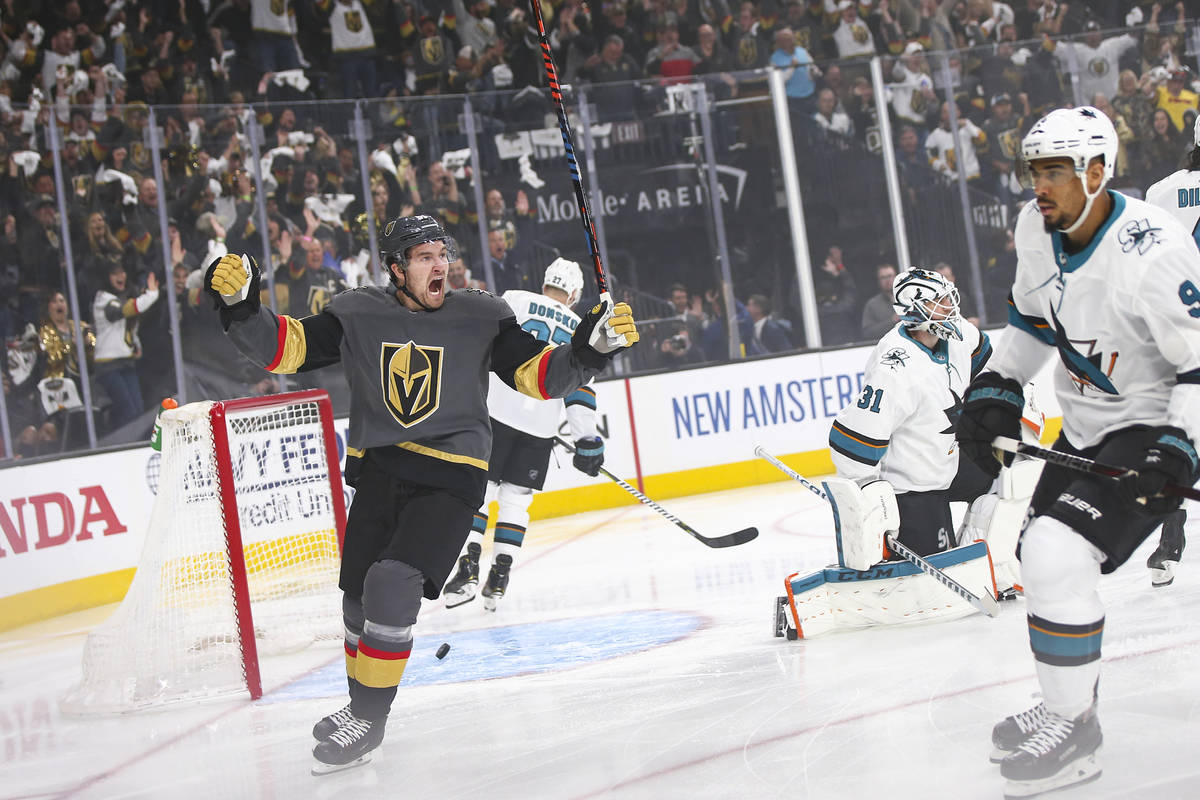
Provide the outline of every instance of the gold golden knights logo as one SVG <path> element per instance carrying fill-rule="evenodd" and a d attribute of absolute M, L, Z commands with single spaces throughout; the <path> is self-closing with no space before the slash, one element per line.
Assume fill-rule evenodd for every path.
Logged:
<path fill-rule="evenodd" d="M 399 424 L 407 428 L 419 423 L 436 411 L 440 404 L 440 396 L 444 348 L 422 346 L 410 341 L 404 345 L 385 342 L 381 344 L 381 384 L 383 388 L 385 405 Z"/>

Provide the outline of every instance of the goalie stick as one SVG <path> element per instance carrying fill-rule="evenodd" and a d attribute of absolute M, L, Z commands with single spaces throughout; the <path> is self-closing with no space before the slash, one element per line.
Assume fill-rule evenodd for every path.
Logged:
<path fill-rule="evenodd" d="M 1134 470 L 1112 466 L 1080 456 L 1026 444 L 1015 439 L 1001 436 L 993 439 L 993 448 L 1006 453 L 1017 454 L 1035 458 L 1072 470 L 1114 478 L 1120 478 L 1128 474 L 1135 474 Z M 1162 494 L 1182 497 L 1193 500 L 1200 500 L 1200 492 L 1194 488 L 1168 482 L 1163 488 Z"/>
<path fill-rule="evenodd" d="M 729 534 L 715 537 L 707 537 L 701 534 L 631 485 L 601 466 L 599 471 L 641 502 L 660 514 L 700 542 L 711 548 L 721 548 L 739 545 L 753 540 L 759 535 L 756 527 L 748 527 Z M 554 441 L 574 454 L 575 448 L 563 438 L 555 436 Z"/>
<path fill-rule="evenodd" d="M 964 599 L 974 607 L 989 617 L 998 617 L 999 606 L 994 596 L 988 591 L 984 591 L 981 596 L 976 595 L 922 557 L 900 542 L 889 533 L 886 538 L 888 546 L 896 553 L 950 590 Z M 769 453 L 760 445 L 755 448 L 755 454 L 767 461 L 782 472 L 800 483 L 828 503 L 830 499 L 825 492 Z"/>

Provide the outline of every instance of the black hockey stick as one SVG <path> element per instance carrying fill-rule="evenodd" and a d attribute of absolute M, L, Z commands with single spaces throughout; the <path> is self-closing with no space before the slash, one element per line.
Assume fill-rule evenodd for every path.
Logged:
<path fill-rule="evenodd" d="M 606 274 L 602 261 L 595 228 L 576 155 L 572 134 L 564 105 L 556 68 L 553 61 L 550 45 L 544 23 L 539 0 L 530 0 L 539 35 L 548 83 L 555 106 L 566 156 L 576 197 L 592 260 L 598 289 L 602 301 L 607 301 L 610 309 L 613 305 Z"/>
<path fill-rule="evenodd" d="M 1115 478 L 1120 478 L 1136 471 L 1109 465 L 1083 457 L 1027 444 L 1008 437 L 996 437 L 993 442 L 993 449 L 1008 453 L 1017 454 L 1040 459 L 1052 464 L 1077 471 Z M 1194 500 L 1200 500 L 1200 492 L 1194 488 L 1171 483 L 1163 487 L 1162 494 L 1182 497 Z"/>
<path fill-rule="evenodd" d="M 721 548 L 739 545 L 754 540 L 758 535 L 757 527 L 750 527 L 725 535 L 714 537 L 707 537 L 701 534 L 631 485 L 601 466 L 600 472 L 644 504 L 650 507 L 706 546 L 713 548 Z M 574 454 L 575 448 L 562 438 L 555 436 L 554 441 Z"/>
<path fill-rule="evenodd" d="M 890 532 L 886 537 L 887 544 L 895 552 L 945 587 L 961 597 L 974 607 L 989 617 L 998 617 L 999 605 L 991 592 L 985 591 L 981 596 L 977 596 L 961 584 L 898 541 Z M 782 472 L 800 483 L 829 503 L 829 497 L 825 492 L 769 453 L 761 446 L 756 446 L 754 453 L 766 460 Z"/>

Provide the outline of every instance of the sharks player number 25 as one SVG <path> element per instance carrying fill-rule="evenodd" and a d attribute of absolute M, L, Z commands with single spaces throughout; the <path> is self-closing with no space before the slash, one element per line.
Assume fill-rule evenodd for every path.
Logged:
<path fill-rule="evenodd" d="M 499 508 L 493 535 L 493 560 L 482 592 L 485 609 L 493 611 L 507 591 L 511 570 L 523 544 L 530 519 L 529 509 L 535 492 L 544 488 L 551 452 L 564 408 L 575 445 L 574 467 L 595 478 L 604 460 L 604 441 L 599 437 L 596 419 L 596 392 L 589 386 L 580 387 L 562 399 L 540 400 L 517 392 L 492 375 L 487 404 L 494 438 L 489 464 L 487 489 L 483 504 L 474 514 L 464 553 L 459 559 L 457 571 L 442 592 L 448 609 L 473 601 L 479 586 L 481 549 L 487 530 L 489 504 L 495 499 Z M 541 294 L 523 290 L 507 290 L 502 297 L 512 308 L 520 327 L 541 341 L 553 343 L 569 342 L 581 320 L 572 309 L 581 297 L 584 285 L 580 264 L 559 257 L 546 268 Z"/>
<path fill-rule="evenodd" d="M 1029 638 L 1044 702 L 1000 722 L 992 732 L 1008 797 L 1025 797 L 1098 777 L 1101 734 L 1096 705 L 1105 610 L 1097 590 L 1100 574 L 1115 571 L 1181 501 L 1161 493 L 1166 483 L 1192 485 L 1200 473 L 1194 442 L 1200 428 L 1200 254 L 1189 232 L 1164 209 L 1104 188 L 1114 174 L 1119 143 L 1111 121 L 1094 107 L 1055 110 L 1037 122 L 1023 140 L 1017 173 L 1036 196 L 1019 214 L 1015 232 L 1017 269 L 1010 295 L 1009 322 L 988 367 L 968 388 L 957 433 L 964 452 L 989 470 L 1000 469 L 991 445 L 995 435 L 1018 436 L 1023 384 L 1055 355 L 1054 384 L 1064 423 L 1054 449 L 1133 470 L 1119 480 L 1074 472 L 1046 463 L 1034 492 L 1019 552 L 1027 606 Z"/>

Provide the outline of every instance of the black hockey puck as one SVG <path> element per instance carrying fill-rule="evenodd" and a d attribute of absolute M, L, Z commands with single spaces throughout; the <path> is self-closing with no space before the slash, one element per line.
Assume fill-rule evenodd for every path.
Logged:
<path fill-rule="evenodd" d="M 442 659 L 449 653 L 450 649 L 450 645 L 447 643 L 442 643 L 438 649 L 436 653 L 436 658 Z"/>

